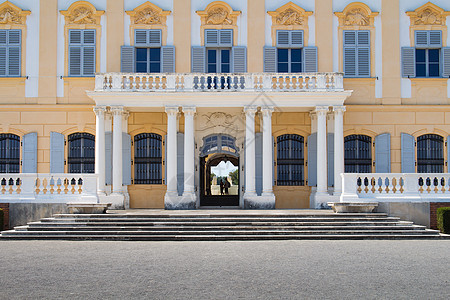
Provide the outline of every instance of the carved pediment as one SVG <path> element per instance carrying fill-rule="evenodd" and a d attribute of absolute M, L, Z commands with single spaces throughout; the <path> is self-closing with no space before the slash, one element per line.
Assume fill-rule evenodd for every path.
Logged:
<path fill-rule="evenodd" d="M 441 8 L 434 4 L 429 2 L 424 5 L 418 8 L 414 11 L 405 13 L 410 17 L 411 26 L 418 25 L 445 25 L 446 21 L 446 18 L 450 13 L 445 11 Z"/>
<path fill-rule="evenodd" d="M 204 11 L 197 11 L 197 14 L 201 17 L 202 25 L 236 25 L 237 21 L 237 17 L 242 13 L 239 11 L 235 11 L 226 3 L 221 1 L 217 1 L 211 3 L 206 7 Z"/>
<path fill-rule="evenodd" d="M 90 3 L 86 1 L 79 1 L 74 3 L 65 11 L 61 11 L 61 14 L 65 16 L 66 25 L 75 24 L 87 24 L 100 25 L 100 18 L 104 13 L 104 11 L 99 11 Z"/>
<path fill-rule="evenodd" d="M 307 12 L 302 8 L 295 4 L 290 2 L 278 8 L 276 11 L 268 11 L 268 15 L 272 16 L 272 21 L 273 25 L 283 25 L 287 26 L 294 25 L 307 25 L 307 20 L 309 16 L 313 14 L 312 12 Z"/>
<path fill-rule="evenodd" d="M 159 7 L 147 1 L 141 5 L 137 7 L 132 11 L 125 11 L 130 16 L 132 25 L 133 24 L 156 25 L 165 25 L 167 16 L 170 15 L 171 11 L 165 11 Z"/>
<path fill-rule="evenodd" d="M 25 25 L 26 23 L 26 17 L 32 12 L 28 11 L 25 11 L 8 1 L 6 1 L 0 5 L 0 24 L 16 24 Z"/>
<path fill-rule="evenodd" d="M 366 4 L 358 2 L 349 4 L 342 12 L 336 12 L 335 15 L 339 18 L 340 26 L 374 26 L 374 17 L 378 15 L 378 12 L 373 12 Z"/>

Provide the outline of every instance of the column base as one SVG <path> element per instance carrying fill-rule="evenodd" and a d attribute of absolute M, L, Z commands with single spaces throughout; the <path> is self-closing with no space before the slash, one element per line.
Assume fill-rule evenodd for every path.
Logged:
<path fill-rule="evenodd" d="M 275 209 L 275 197 L 272 193 L 272 195 L 267 195 L 259 196 L 250 194 L 244 194 L 243 199 L 244 197 L 244 208 L 247 209 Z"/>
<path fill-rule="evenodd" d="M 317 209 L 330 209 L 330 208 L 327 203 L 330 202 L 339 202 L 339 197 L 334 196 L 327 193 L 321 192 L 317 193 L 317 191 L 313 196 L 314 208 Z"/>
<path fill-rule="evenodd" d="M 112 204 L 109 209 L 126 209 L 125 204 L 125 195 L 116 193 L 112 193 L 114 194 L 106 195 L 98 195 L 99 201 L 99 203 L 110 203 Z"/>
<path fill-rule="evenodd" d="M 167 210 L 192 210 L 196 209 L 196 196 L 192 194 L 193 195 L 180 196 L 175 192 L 166 192 L 164 199 L 164 203 L 166 211 Z"/>

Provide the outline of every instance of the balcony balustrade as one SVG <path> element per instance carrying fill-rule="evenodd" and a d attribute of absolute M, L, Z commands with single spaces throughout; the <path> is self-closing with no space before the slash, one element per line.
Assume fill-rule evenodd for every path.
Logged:
<path fill-rule="evenodd" d="M 343 191 L 341 197 L 341 202 L 361 201 L 365 202 L 378 201 L 385 201 L 394 202 L 398 201 L 447 202 L 450 200 L 450 173 L 365 173 L 361 174 L 351 173 L 341 173 Z"/>
<path fill-rule="evenodd" d="M 95 91 L 100 92 L 207 92 L 308 92 L 339 92 L 344 91 L 343 84 L 343 73 L 254 73 L 232 74 L 215 74 L 191 73 L 185 74 L 171 73 L 166 74 L 120 73 L 106 73 L 104 74 L 97 74 L 95 78 Z"/>
<path fill-rule="evenodd" d="M 98 203 L 97 192 L 97 175 L 93 174 L 61 174 L 51 173 L 53 174 L 17 173 L 15 174 L 10 173 L 6 174 L 0 174 L 0 202 L 54 203 L 84 202 Z"/>

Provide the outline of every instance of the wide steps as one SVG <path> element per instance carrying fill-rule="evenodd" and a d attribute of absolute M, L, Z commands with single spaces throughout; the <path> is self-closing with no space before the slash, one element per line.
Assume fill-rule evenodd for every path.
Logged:
<path fill-rule="evenodd" d="M 292 213 L 276 214 L 266 213 L 262 214 L 245 212 L 232 214 L 178 213 L 174 214 L 168 213 L 142 215 L 124 214 L 93 214 L 89 215 L 79 214 L 58 214 L 50 218 L 45 218 L 38 222 L 32 222 L 25 226 L 18 226 L 13 230 L 2 232 L 1 239 L 38 239 L 61 240 L 122 240 L 183 241 L 226 240 L 288 240 L 311 239 L 429 239 L 442 237 L 437 230 L 428 230 L 423 226 L 419 226 L 407 221 L 401 221 L 397 218 L 378 213 L 370 214 L 342 214 L 322 213 L 310 214 Z"/>

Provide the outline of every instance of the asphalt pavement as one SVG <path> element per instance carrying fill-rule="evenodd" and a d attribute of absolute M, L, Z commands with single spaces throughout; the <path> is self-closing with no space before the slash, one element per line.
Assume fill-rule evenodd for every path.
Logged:
<path fill-rule="evenodd" d="M 0 299 L 450 299 L 450 240 L 394 241 L 277 241 L 255 242 L 124 242 L 74 241 L 0 241 Z"/>

